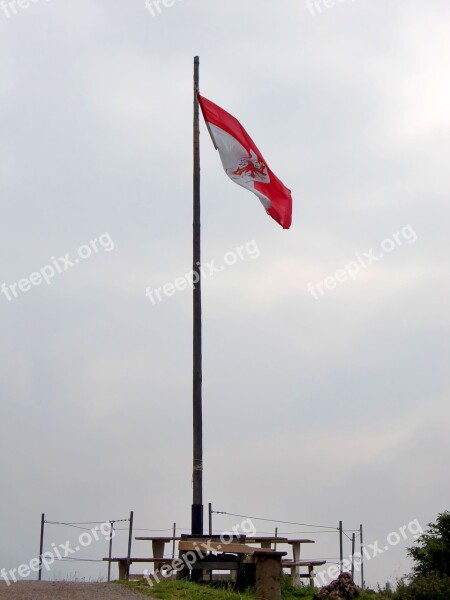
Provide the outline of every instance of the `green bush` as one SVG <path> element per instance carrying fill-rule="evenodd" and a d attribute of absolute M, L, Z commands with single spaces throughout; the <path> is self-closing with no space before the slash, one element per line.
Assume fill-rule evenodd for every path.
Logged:
<path fill-rule="evenodd" d="M 421 535 L 417 541 L 415 546 L 408 549 L 409 556 L 414 560 L 413 575 L 419 577 L 426 577 L 430 575 L 434 575 L 450 577 L 450 512 L 446 511 L 439 514 L 435 523 L 429 523 L 427 531 Z"/>
<path fill-rule="evenodd" d="M 369 589 L 362 590 L 359 595 L 358 600 L 390 600 L 395 597 L 392 591 L 388 590 L 384 590 L 379 587 L 377 591 Z"/>
<path fill-rule="evenodd" d="M 399 583 L 395 596 L 396 600 L 450 600 L 450 577 L 442 577 L 435 575 L 431 575 L 426 577 L 419 577 L 415 578 L 408 583 L 403 581 Z"/>

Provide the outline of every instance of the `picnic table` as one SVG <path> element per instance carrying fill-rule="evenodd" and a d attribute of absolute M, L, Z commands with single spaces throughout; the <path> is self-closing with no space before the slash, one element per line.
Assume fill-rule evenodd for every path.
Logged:
<path fill-rule="evenodd" d="M 136 563 L 152 563 L 154 566 L 154 570 L 155 574 L 166 566 L 170 566 L 173 557 L 169 557 L 165 556 L 165 545 L 168 543 L 178 541 L 182 539 L 181 537 L 165 536 L 152 536 L 150 537 L 136 537 L 135 540 L 146 540 L 152 542 L 152 557 L 136 558 L 119 557 L 109 558 L 104 558 L 103 560 L 111 563 L 116 562 L 118 563 L 119 571 L 119 580 L 124 580 L 128 578 L 129 565 Z"/>
<path fill-rule="evenodd" d="M 325 564 L 326 561 L 315 561 L 301 560 L 300 557 L 302 544 L 306 544 L 315 543 L 314 540 L 301 538 L 288 539 L 288 544 L 292 546 L 292 560 L 282 560 L 282 566 L 290 569 L 291 579 L 292 585 L 297 586 L 300 584 L 300 580 L 303 576 L 309 578 L 310 585 L 314 587 L 314 567 Z M 307 567 L 308 571 L 307 573 L 302 573 L 301 567 Z"/>

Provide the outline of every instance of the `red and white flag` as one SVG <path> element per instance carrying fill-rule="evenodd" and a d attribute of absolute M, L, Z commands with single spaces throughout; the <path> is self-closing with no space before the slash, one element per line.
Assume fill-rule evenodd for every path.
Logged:
<path fill-rule="evenodd" d="M 269 168 L 262 155 L 248 134 L 237 119 L 212 102 L 203 97 L 198 95 L 200 106 L 205 120 L 221 159 L 225 172 L 233 181 L 256 194 L 265 208 L 267 213 L 285 229 L 290 229 L 292 216 L 292 199 L 290 190 L 279 180 Z"/>

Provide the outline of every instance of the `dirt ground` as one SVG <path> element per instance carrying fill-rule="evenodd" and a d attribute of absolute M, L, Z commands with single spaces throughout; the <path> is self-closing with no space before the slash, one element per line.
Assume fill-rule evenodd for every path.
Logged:
<path fill-rule="evenodd" d="M 136 600 L 144 596 L 116 584 L 98 583 L 44 582 L 20 582 L 12 584 L 8 587 L 6 583 L 0 582 L 0 599 L 11 600 Z"/>

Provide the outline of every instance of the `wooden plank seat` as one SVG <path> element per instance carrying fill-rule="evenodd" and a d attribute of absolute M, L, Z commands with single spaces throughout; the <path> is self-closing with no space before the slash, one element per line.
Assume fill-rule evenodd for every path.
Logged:
<path fill-rule="evenodd" d="M 264 549 L 250 546 L 246 544 L 232 542 L 232 543 L 217 542 L 196 540 L 191 540 L 187 541 L 180 541 L 178 547 L 180 552 L 194 551 L 209 552 L 243 555 L 252 555 L 256 552 L 274 552 L 270 549 Z"/>
<path fill-rule="evenodd" d="M 326 562 L 325 560 L 303 560 L 299 561 L 283 560 L 282 562 L 282 566 L 284 567 L 299 566 L 320 566 L 327 563 Z"/>
<path fill-rule="evenodd" d="M 115 557 L 113 558 L 103 558 L 103 561 L 110 562 L 117 562 L 119 569 L 119 580 L 121 581 L 127 579 L 127 575 L 128 557 Z M 172 558 L 140 558 L 130 558 L 129 564 L 136 563 L 153 563 L 159 567 L 172 564 Z"/>
<path fill-rule="evenodd" d="M 294 539 L 285 537 L 265 536 L 255 536 L 251 537 L 247 537 L 245 541 L 246 544 L 251 544 L 260 543 L 264 547 L 268 547 L 271 543 L 280 544 L 300 545 L 306 543 L 315 543 L 315 541 L 310 539 L 304 538 L 296 538 Z"/>
<path fill-rule="evenodd" d="M 253 536 L 251 537 L 247 537 L 245 543 L 248 544 L 260 544 L 262 548 L 271 548 L 272 545 L 287 543 L 289 539 L 285 537 L 265 536 Z"/>
<path fill-rule="evenodd" d="M 297 586 L 299 583 L 299 578 L 309 578 L 311 588 L 314 587 L 314 579 L 315 575 L 314 571 L 314 567 L 319 566 L 326 564 L 326 560 L 282 560 L 282 568 L 290 568 L 291 574 L 291 579 L 292 585 Z M 308 567 L 308 573 L 303 573 L 297 569 L 299 567 Z"/>
<path fill-rule="evenodd" d="M 208 540 L 216 542 L 222 542 L 222 535 L 206 535 L 197 537 L 190 535 L 184 534 L 180 537 L 174 537 L 152 536 L 136 536 L 135 540 L 143 541 L 162 542 L 167 543 L 173 541 L 206 541 Z M 247 536 L 244 535 L 230 535 L 237 542 L 243 542 Z"/>

